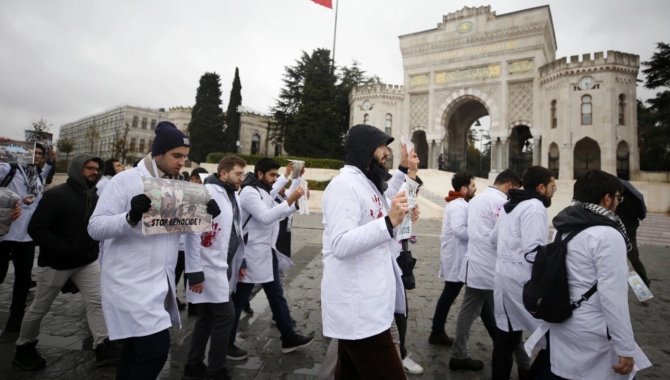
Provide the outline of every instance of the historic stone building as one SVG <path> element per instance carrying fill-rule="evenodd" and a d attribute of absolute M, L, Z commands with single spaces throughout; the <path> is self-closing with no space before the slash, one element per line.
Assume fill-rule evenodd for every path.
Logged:
<path fill-rule="evenodd" d="M 545 6 L 499 15 L 485 7 L 467 8 L 445 15 L 436 28 L 405 35 L 399 37 L 404 69 L 404 86 L 377 85 L 355 88 L 350 95 L 352 124 L 366 122 L 392 132 L 396 140 L 391 149 L 397 153 L 400 134 L 410 136 L 423 163 L 428 167 L 437 168 L 439 155 L 443 154 L 447 168 L 454 171 L 466 169 L 468 134 L 473 124 L 485 116 L 490 116 L 491 172 L 495 173 L 509 167 L 521 172 L 530 165 L 539 164 L 551 168 L 562 178 L 570 179 L 590 168 L 600 168 L 626 178 L 635 176 L 639 171 L 636 104 L 636 79 L 639 68 L 639 56 L 612 51 L 558 59 L 554 58 L 557 48 L 550 8 Z"/>
<path fill-rule="evenodd" d="M 114 142 L 122 140 L 126 134 L 128 145 L 125 155 L 125 163 L 130 164 L 150 152 L 154 137 L 154 131 L 157 123 L 163 120 L 169 120 L 186 133 L 191 119 L 191 107 L 174 107 L 167 109 L 161 108 L 157 109 L 125 105 L 74 121 L 60 127 L 59 139 L 66 138 L 74 142 L 75 148 L 71 156 L 83 153 L 91 153 L 106 159 L 114 156 Z M 272 121 L 271 117 L 240 107 L 241 116 L 240 139 L 237 152 L 245 154 L 279 155 L 284 154 L 280 147 L 268 143 L 269 126 Z"/>

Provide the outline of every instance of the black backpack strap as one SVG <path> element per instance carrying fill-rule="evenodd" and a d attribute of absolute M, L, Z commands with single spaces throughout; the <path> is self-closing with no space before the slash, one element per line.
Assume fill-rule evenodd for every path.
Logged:
<path fill-rule="evenodd" d="M 572 308 L 573 310 L 580 307 L 583 302 L 588 300 L 591 296 L 597 292 L 597 283 L 596 283 L 585 293 L 583 294 L 579 300 L 572 303 Z"/>
<path fill-rule="evenodd" d="M 12 181 L 16 173 L 16 172 L 18 165 L 14 163 L 10 163 L 10 169 L 8 173 L 3 179 L 0 183 L 0 187 L 7 187 Z"/>

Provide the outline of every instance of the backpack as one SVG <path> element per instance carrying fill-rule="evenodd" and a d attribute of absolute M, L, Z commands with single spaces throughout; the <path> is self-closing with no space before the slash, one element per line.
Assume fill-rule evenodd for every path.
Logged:
<path fill-rule="evenodd" d="M 546 245 L 540 245 L 534 250 L 525 254 L 526 261 L 532 264 L 531 279 L 523 286 L 523 303 L 525 308 L 534 318 L 553 323 L 560 323 L 571 317 L 573 310 L 581 306 L 581 303 L 589 299 L 597 290 L 597 283 L 581 296 L 580 300 L 573 302 L 570 299 L 566 265 L 567 243 L 589 225 L 572 231 L 563 240 L 558 232 L 554 241 Z M 536 251 L 535 261 L 528 260 L 528 255 Z"/>

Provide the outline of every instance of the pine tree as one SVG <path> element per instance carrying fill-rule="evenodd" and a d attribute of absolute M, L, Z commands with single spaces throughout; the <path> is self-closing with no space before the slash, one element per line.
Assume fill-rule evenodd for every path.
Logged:
<path fill-rule="evenodd" d="M 343 138 L 349 127 L 350 114 L 349 93 L 353 87 L 366 83 L 379 82 L 378 78 L 365 77 L 365 72 L 361 70 L 358 63 L 354 62 L 352 66 L 338 68 L 334 75 L 328 49 L 317 49 L 310 55 L 304 52 L 295 65 L 286 67 L 283 80 L 284 84 L 273 110 L 275 123 L 270 128 L 269 138 L 271 142 L 282 144 L 285 150 L 292 155 L 312 157 L 324 157 L 341 158 L 343 153 L 342 144 Z"/>
<path fill-rule="evenodd" d="M 237 152 L 237 142 L 240 138 L 240 112 L 238 112 L 238 107 L 242 104 L 241 85 L 238 68 L 236 66 L 228 107 L 225 116 L 225 120 L 226 128 L 224 132 L 224 152 Z"/>
<path fill-rule="evenodd" d="M 224 146 L 223 125 L 223 112 L 221 108 L 221 97 L 220 78 L 218 74 L 206 72 L 200 79 L 199 86 L 197 90 L 195 105 L 193 106 L 191 118 L 188 128 L 191 147 L 189 156 L 192 161 L 200 163 L 205 161 L 208 154 L 212 152 L 218 152 L 223 151 Z"/>
<path fill-rule="evenodd" d="M 287 129 L 285 148 L 292 155 L 311 157 L 332 157 L 341 158 L 342 152 L 342 143 L 337 123 L 338 119 L 335 104 L 336 77 L 332 71 L 330 56 L 330 51 L 326 49 L 316 49 L 305 63 L 304 70 L 304 80 L 301 97 L 301 101 L 294 119 L 295 123 Z"/>
<path fill-rule="evenodd" d="M 646 75 L 645 87 L 651 89 L 663 89 L 657 93 L 656 97 L 648 100 L 649 108 L 645 107 L 642 103 L 638 102 L 638 132 L 640 136 L 640 165 L 642 170 L 666 171 L 670 170 L 670 48 L 670 44 L 659 42 L 656 51 L 650 60 L 642 63 L 645 68 L 642 72 Z"/>

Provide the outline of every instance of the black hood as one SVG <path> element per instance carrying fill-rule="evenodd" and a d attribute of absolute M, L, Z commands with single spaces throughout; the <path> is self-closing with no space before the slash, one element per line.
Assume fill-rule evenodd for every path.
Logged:
<path fill-rule="evenodd" d="M 102 170 L 104 163 L 101 159 L 92 155 L 82 154 L 73 158 L 69 163 L 67 172 L 68 176 L 68 180 L 74 187 L 83 192 L 87 192 L 93 185 L 99 181 L 102 176 Z M 97 176 L 95 183 L 89 184 L 82 175 L 82 171 L 84 164 L 89 161 L 93 161 L 98 163 L 100 169 Z"/>
<path fill-rule="evenodd" d="M 257 178 L 255 174 L 251 172 L 248 172 L 245 177 L 241 185 L 241 189 L 247 186 L 250 186 L 263 189 L 270 193 L 272 189 L 271 187 L 266 185 L 259 180 Z"/>
<path fill-rule="evenodd" d="M 395 139 L 374 126 L 364 124 L 360 124 L 352 127 L 348 132 L 345 138 L 345 164 L 355 166 L 365 173 L 367 172 L 373 157 L 374 151 L 380 146 L 389 144 Z"/>
<path fill-rule="evenodd" d="M 540 201 L 547 208 L 551 206 L 551 199 L 546 198 L 541 195 L 534 190 L 516 189 L 510 189 L 509 194 L 510 200 L 504 205 L 504 209 L 507 213 L 511 213 L 513 209 L 517 206 L 522 202 L 532 199 L 536 199 Z"/>

